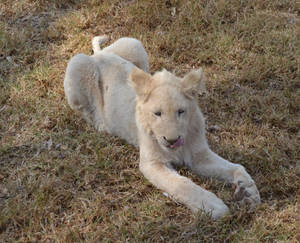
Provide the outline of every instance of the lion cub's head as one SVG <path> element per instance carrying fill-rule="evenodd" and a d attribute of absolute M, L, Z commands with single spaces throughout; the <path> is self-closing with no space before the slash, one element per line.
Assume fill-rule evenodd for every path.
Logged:
<path fill-rule="evenodd" d="M 180 147 L 183 146 L 187 138 L 189 125 L 197 108 L 197 94 L 204 90 L 204 75 L 201 69 L 189 73 L 183 78 L 179 78 L 165 70 L 155 73 L 153 76 L 135 67 L 130 74 L 130 82 L 137 95 L 137 103 L 136 110 L 138 126 L 141 126 L 150 135 L 155 138 L 161 147 L 165 150 L 175 150 Z"/>

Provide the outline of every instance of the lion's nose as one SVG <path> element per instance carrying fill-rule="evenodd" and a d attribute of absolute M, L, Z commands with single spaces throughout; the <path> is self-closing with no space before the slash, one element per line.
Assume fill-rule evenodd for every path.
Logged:
<path fill-rule="evenodd" d="M 174 145 L 180 138 L 182 136 L 178 136 L 178 137 L 174 139 L 175 138 L 167 138 L 164 136 L 163 135 L 164 140 L 170 145 Z"/>

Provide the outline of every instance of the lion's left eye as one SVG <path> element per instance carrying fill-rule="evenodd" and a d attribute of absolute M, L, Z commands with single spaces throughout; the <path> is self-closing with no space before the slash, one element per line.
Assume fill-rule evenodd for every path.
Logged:
<path fill-rule="evenodd" d="M 161 111 L 158 111 L 154 113 L 156 117 L 157 116 L 160 117 L 161 115 Z"/>
<path fill-rule="evenodd" d="M 179 109 L 178 112 L 179 117 L 181 115 L 186 111 L 182 109 Z"/>

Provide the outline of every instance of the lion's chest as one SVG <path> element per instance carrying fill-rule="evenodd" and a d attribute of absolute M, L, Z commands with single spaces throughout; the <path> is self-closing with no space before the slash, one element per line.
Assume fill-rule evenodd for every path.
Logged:
<path fill-rule="evenodd" d="M 192 158 L 191 154 L 189 150 L 189 149 L 183 147 L 175 151 L 169 151 L 169 152 L 165 154 L 166 161 L 171 162 L 173 165 L 181 167 L 184 166 L 189 166 L 190 163 L 191 165 Z"/>

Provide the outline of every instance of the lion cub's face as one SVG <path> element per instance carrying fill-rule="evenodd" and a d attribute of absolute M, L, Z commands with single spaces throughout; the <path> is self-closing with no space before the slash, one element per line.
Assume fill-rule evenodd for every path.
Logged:
<path fill-rule="evenodd" d="M 165 70 L 157 73 L 152 76 L 135 67 L 131 72 L 130 81 L 137 94 L 137 109 L 138 121 L 142 126 L 146 132 L 153 136 L 164 150 L 175 150 L 180 147 L 183 146 L 187 137 L 189 124 L 194 111 L 195 111 L 195 100 L 196 94 L 203 89 L 203 82 L 204 77 L 201 70 L 193 71 L 191 72 L 182 79 L 175 76 Z"/>

